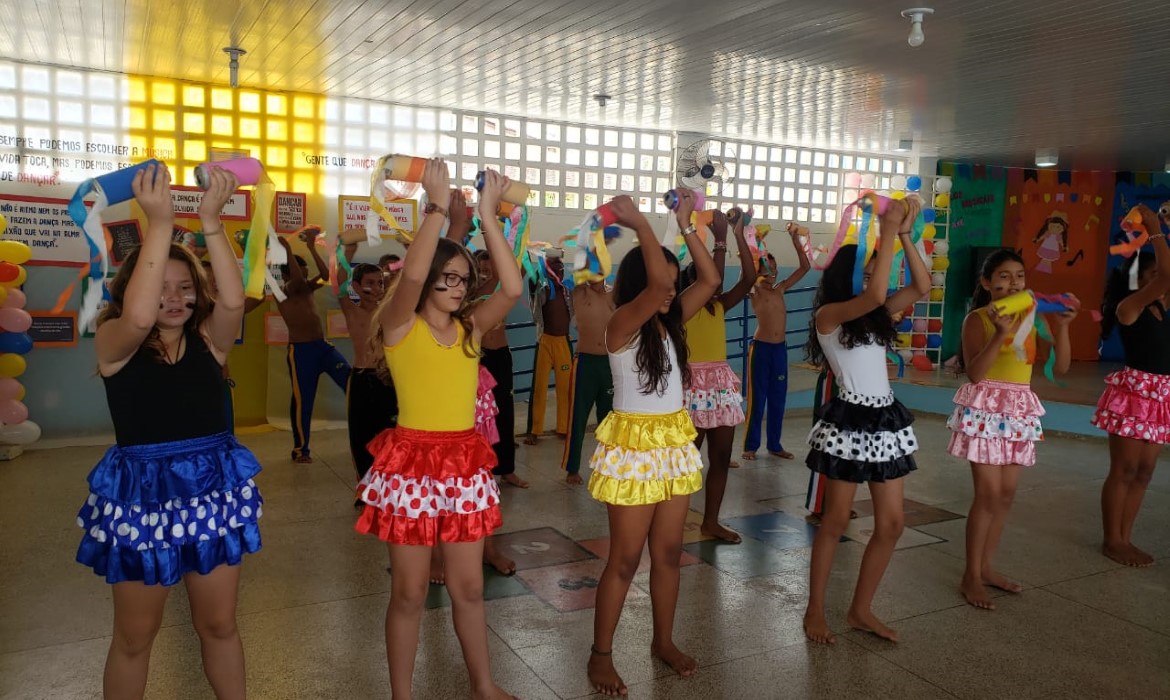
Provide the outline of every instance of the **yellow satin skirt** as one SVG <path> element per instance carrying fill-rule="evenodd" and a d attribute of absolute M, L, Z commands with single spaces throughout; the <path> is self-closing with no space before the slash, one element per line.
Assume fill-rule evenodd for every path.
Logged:
<path fill-rule="evenodd" d="M 672 497 L 694 493 L 702 487 L 702 457 L 693 444 L 697 434 L 687 410 L 682 409 L 671 414 L 639 414 L 611 411 L 596 430 L 595 435 L 598 445 L 590 461 L 592 473 L 588 488 L 594 498 L 604 503 L 627 506 L 648 505 L 668 500 Z"/>

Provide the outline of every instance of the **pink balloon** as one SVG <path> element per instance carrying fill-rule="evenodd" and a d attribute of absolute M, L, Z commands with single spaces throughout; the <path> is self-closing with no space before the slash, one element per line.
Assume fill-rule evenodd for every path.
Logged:
<path fill-rule="evenodd" d="M 28 312 L 22 309 L 16 308 L 0 308 L 0 327 L 9 332 L 24 333 L 31 325 L 32 319 Z"/>
<path fill-rule="evenodd" d="M 20 394 L 23 387 L 16 379 L 8 377 L 0 377 L 0 401 L 12 399 L 16 399 Z"/>
<path fill-rule="evenodd" d="M 921 333 L 925 333 L 928 329 L 928 325 L 926 319 L 914 319 L 912 327 L 914 332 Z"/>
<path fill-rule="evenodd" d="M 28 409 L 22 402 L 11 399 L 0 402 L 0 421 L 7 425 L 13 425 L 22 423 L 28 419 Z"/>
<path fill-rule="evenodd" d="M 10 288 L 6 298 L 0 306 L 4 308 L 9 308 L 22 309 L 26 306 L 27 299 L 26 295 L 19 289 L 15 288 Z"/>

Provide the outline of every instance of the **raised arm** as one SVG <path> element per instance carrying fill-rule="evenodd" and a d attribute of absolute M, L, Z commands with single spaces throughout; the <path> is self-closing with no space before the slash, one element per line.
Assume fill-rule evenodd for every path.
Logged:
<path fill-rule="evenodd" d="M 302 234 L 307 247 L 317 269 L 317 275 L 313 278 L 307 281 L 312 287 L 314 291 L 324 285 L 329 277 L 328 265 L 324 261 L 319 252 L 316 245 L 316 240 L 321 233 L 321 229 L 316 227 L 305 228 Z"/>
<path fill-rule="evenodd" d="M 863 291 L 847 301 L 825 304 L 816 310 L 816 325 L 818 332 L 825 334 L 833 332 L 843 323 L 862 317 L 886 303 L 888 291 L 887 287 L 892 263 L 896 235 L 908 213 L 909 207 L 906 199 L 891 202 L 885 213 L 881 215 L 881 232 L 873 270 Z M 858 260 L 857 264 L 865 265 L 865 261 Z"/>
<path fill-rule="evenodd" d="M 790 289 L 806 275 L 811 268 L 811 264 L 804 246 L 801 241 L 801 237 L 809 235 L 808 229 L 790 221 L 787 226 L 787 230 L 790 236 L 799 261 L 797 269 L 778 285 L 781 291 L 785 292 Z"/>
<path fill-rule="evenodd" d="M 101 374 L 109 375 L 107 370 L 114 371 L 137 351 L 157 322 L 166 264 L 169 257 L 174 221 L 173 205 L 170 190 L 171 176 L 166 166 L 151 166 L 137 172 L 132 182 L 132 192 L 147 217 L 147 231 L 140 249 L 137 262 L 123 296 L 121 316 L 100 324 L 95 337 L 95 349 Z"/>
<path fill-rule="evenodd" d="M 917 249 L 912 242 L 912 226 L 921 209 L 921 201 L 916 197 L 911 197 L 905 200 L 909 206 L 909 212 L 903 221 L 898 234 L 911 275 L 910 283 L 900 289 L 887 299 L 886 306 L 892 313 L 902 310 L 919 301 L 930 293 L 931 285 L 931 275 Z"/>
<path fill-rule="evenodd" d="M 1149 282 L 1120 302 L 1116 310 L 1117 321 L 1122 325 L 1130 325 L 1134 323 L 1145 308 L 1170 292 L 1170 248 L 1167 244 L 1166 237 L 1161 231 L 1161 223 L 1157 215 L 1145 205 L 1138 205 L 1144 224 L 1151 239 L 1156 261 L 1157 275 Z M 1136 259 L 1133 264 L 1139 264 Z"/>
<path fill-rule="evenodd" d="M 477 307 L 472 316 L 473 324 L 477 339 L 504 320 L 523 293 L 524 289 L 519 266 L 514 263 L 511 250 L 504 236 L 495 212 L 501 195 L 512 182 L 493 170 L 485 170 L 484 186 L 480 196 L 480 217 L 483 224 L 485 242 L 499 285 L 487 300 Z"/>
<path fill-rule="evenodd" d="M 728 218 L 720 210 L 714 210 L 712 214 L 712 220 L 710 228 L 714 241 L 712 257 L 719 279 L 719 283 L 716 293 L 723 292 L 725 281 L 725 270 L 727 246 Z"/>
<path fill-rule="evenodd" d="M 734 308 L 751 292 L 756 280 L 756 272 L 754 268 L 753 259 L 744 234 L 744 215 L 739 209 L 733 209 L 728 215 L 733 224 L 733 233 L 735 237 L 740 263 L 740 277 L 735 286 L 722 294 L 721 299 L 725 311 Z"/>
<path fill-rule="evenodd" d="M 684 322 L 691 318 L 710 301 L 711 297 L 719 291 L 722 283 L 720 273 L 712 257 L 695 233 L 692 225 L 683 232 L 690 231 L 686 238 L 687 246 L 693 257 L 697 276 L 696 281 L 680 293 L 680 303 L 682 310 L 682 318 Z M 726 219 L 721 212 L 715 211 L 714 219 Z M 683 209 L 680 203 L 680 226 L 682 226 L 681 213 Z"/>
<path fill-rule="evenodd" d="M 620 195 L 609 203 L 620 225 L 634 230 L 642 253 L 647 279 L 646 287 L 631 301 L 618 307 L 607 325 L 606 338 L 607 350 L 614 353 L 626 346 L 643 325 L 657 314 L 659 309 L 674 295 L 675 281 L 656 233 L 628 195 Z M 688 190 L 680 189 L 679 221 L 688 221 L 694 205 L 694 194 Z M 691 226 L 687 234 L 688 245 L 701 246 Z"/>
<path fill-rule="evenodd" d="M 462 246 L 466 244 L 467 238 L 471 225 L 470 219 L 467 215 L 467 205 L 465 196 L 460 188 L 456 188 L 451 191 L 449 199 L 449 223 L 446 237 Z M 490 215 L 494 217 L 494 212 Z"/>
<path fill-rule="evenodd" d="M 212 312 L 203 330 L 210 340 L 219 361 L 224 362 L 239 333 L 245 309 L 245 297 L 241 273 L 233 250 L 225 235 L 220 216 L 223 207 L 231 197 L 238 184 L 236 177 L 228 171 L 218 168 L 212 168 L 210 174 L 210 184 L 200 203 L 199 213 L 211 266 L 217 282 L 218 292 Z"/>
<path fill-rule="evenodd" d="M 416 308 L 421 298 L 425 282 L 438 245 L 439 235 L 445 220 L 445 214 L 440 210 L 426 215 L 412 243 L 407 249 L 405 258 L 395 291 L 379 309 L 379 320 L 383 328 L 383 342 L 388 346 L 392 346 L 404 338 L 414 320 Z M 430 202 L 441 202 L 448 192 L 450 180 L 446 163 L 440 158 L 428 160 L 421 178 Z"/>
<path fill-rule="evenodd" d="M 280 245 L 284 248 L 287 258 L 286 266 L 288 270 L 289 279 L 284 283 L 285 292 L 289 293 L 300 293 L 308 291 L 312 291 L 302 269 L 296 260 L 292 251 L 291 246 L 286 237 L 281 236 L 277 236 Z"/>

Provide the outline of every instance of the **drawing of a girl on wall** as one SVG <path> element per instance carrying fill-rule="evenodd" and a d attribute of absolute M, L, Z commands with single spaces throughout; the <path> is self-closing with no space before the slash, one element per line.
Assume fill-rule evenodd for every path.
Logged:
<path fill-rule="evenodd" d="M 1045 273 L 1052 273 L 1054 263 L 1058 262 L 1063 254 L 1068 252 L 1069 223 L 1067 215 L 1060 211 L 1053 211 L 1043 223 L 1039 231 L 1032 241 L 1039 244 L 1037 254 L 1040 260 L 1035 267 L 1035 271 Z"/>

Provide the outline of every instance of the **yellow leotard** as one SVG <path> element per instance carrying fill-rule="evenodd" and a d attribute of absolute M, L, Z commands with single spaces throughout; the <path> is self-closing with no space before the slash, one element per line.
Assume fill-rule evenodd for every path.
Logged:
<path fill-rule="evenodd" d="M 435 339 L 427 323 L 418 315 L 406 337 L 392 347 L 384 348 L 387 363 L 390 369 L 399 403 L 398 426 L 427 431 L 462 431 L 474 428 L 476 392 L 478 379 L 478 346 L 472 348 L 476 356 L 468 356 L 463 344 L 464 330 L 461 324 L 456 323 L 457 337 L 453 345 L 447 346 Z"/>
<path fill-rule="evenodd" d="M 689 351 L 688 362 L 713 362 L 726 361 L 726 332 L 724 318 L 724 308 L 718 301 L 713 304 L 714 312 L 708 311 L 705 306 L 685 324 L 687 343 Z"/>
<path fill-rule="evenodd" d="M 987 380 L 1007 382 L 1021 384 L 1030 384 L 1033 366 L 1036 356 L 1036 332 L 1034 328 L 1029 335 L 1025 346 L 1026 350 L 1026 360 L 1019 360 L 1012 345 L 1013 335 L 1009 336 L 999 350 L 994 363 L 985 376 Z M 981 322 L 988 337 L 993 337 L 996 331 L 994 325 L 988 316 L 985 307 L 975 311 Z"/>

